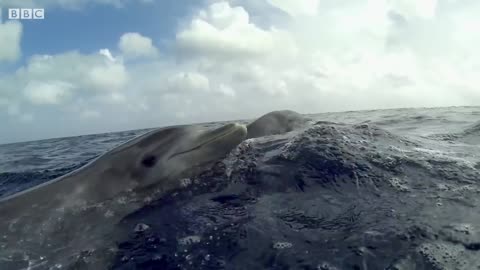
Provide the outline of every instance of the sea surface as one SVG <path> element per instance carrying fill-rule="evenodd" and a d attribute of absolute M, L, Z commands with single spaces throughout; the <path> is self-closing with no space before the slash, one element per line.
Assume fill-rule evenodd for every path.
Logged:
<path fill-rule="evenodd" d="M 124 239 L 115 246 L 116 255 L 110 269 L 386 269 L 480 269 L 480 107 L 452 107 L 448 108 L 403 109 L 316 114 L 307 116 L 315 120 L 307 127 L 285 134 L 247 140 L 209 170 L 191 179 L 191 184 L 160 199 L 125 218 L 118 226 L 127 232 Z M 150 130 L 121 132 L 0 145 L 0 198 L 4 197 L 56 178 L 81 167 L 105 152 Z M 70 265 L 51 265 L 47 262 L 12 269 L 88 269 L 93 252 L 87 252 L 73 258 Z M 221 126 L 225 123 L 208 123 L 209 127 Z M 0 258 L 1 262 L 12 258 Z"/>

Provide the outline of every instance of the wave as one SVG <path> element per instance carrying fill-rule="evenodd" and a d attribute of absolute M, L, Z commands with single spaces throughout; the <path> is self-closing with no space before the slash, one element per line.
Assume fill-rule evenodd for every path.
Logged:
<path fill-rule="evenodd" d="M 411 110 L 355 112 L 315 116 L 310 126 L 284 134 L 245 140 L 226 158 L 193 179 L 184 179 L 185 187 L 170 193 L 127 217 L 117 224 L 109 235 L 122 236 L 115 246 L 105 246 L 76 254 L 60 251 L 67 262 L 66 269 L 98 268 L 94 263 L 114 253 L 113 269 L 399 269 L 474 269 L 479 265 L 478 256 L 480 241 L 479 187 L 480 169 L 476 148 L 471 146 L 478 137 L 479 121 L 458 132 L 466 123 L 464 116 L 472 113 L 466 109 L 463 113 L 424 110 L 415 112 Z M 7 196 L 15 192 L 55 178 L 83 166 L 89 159 L 137 134 L 133 132 L 70 138 L 18 146 L 13 149 L 3 147 L 4 156 L 12 163 L 16 160 L 26 160 L 40 151 L 53 160 L 48 166 L 55 168 L 0 173 L 0 196 Z M 102 229 L 92 231 L 88 239 L 106 239 Z M 68 222 L 85 221 L 85 226 L 102 226 L 101 222 L 88 224 L 87 218 L 81 216 Z M 423 136 L 439 130 L 447 133 L 442 141 L 441 135 Z M 52 266 L 42 261 L 36 269 L 46 269 Z M 203 124 L 213 128 L 220 123 Z M 27 164 L 16 164 L 23 170 Z"/>
<path fill-rule="evenodd" d="M 461 131 L 460 132 L 456 132 L 443 134 L 435 134 L 428 137 L 435 140 L 440 140 L 444 141 L 453 142 L 457 141 L 475 145 L 479 143 L 480 143 L 480 121 L 478 121 L 468 126 Z"/>
<path fill-rule="evenodd" d="M 165 269 L 238 269 L 287 269 L 291 268 L 322 269 L 394 269 L 406 264 L 429 269 L 436 267 L 453 268 L 459 265 L 475 265 L 474 247 L 476 243 L 477 229 L 468 226 L 469 236 L 456 229 L 458 220 L 463 220 L 467 224 L 478 224 L 480 217 L 471 211 L 478 205 L 476 179 L 480 179 L 480 173 L 463 161 L 442 156 L 435 152 L 425 151 L 429 146 L 407 137 L 399 136 L 373 125 L 345 125 L 321 122 L 313 125 L 305 130 L 279 135 L 247 140 L 214 168 L 191 180 L 191 186 L 172 194 L 126 218 L 120 227 L 129 237 L 119 244 L 117 258 L 112 269 L 124 269 L 158 267 Z M 136 230 L 140 224 L 147 224 L 146 230 Z"/>
<path fill-rule="evenodd" d="M 90 159 L 89 160 L 61 168 L 52 170 L 33 171 L 19 172 L 10 172 L 0 173 L 0 199 L 43 183 L 57 178 L 81 167 L 88 163 Z"/>
<path fill-rule="evenodd" d="M 468 135 L 475 135 L 480 136 L 480 121 L 479 121 L 474 124 L 466 129 L 465 130 L 463 133 L 463 134 Z"/>

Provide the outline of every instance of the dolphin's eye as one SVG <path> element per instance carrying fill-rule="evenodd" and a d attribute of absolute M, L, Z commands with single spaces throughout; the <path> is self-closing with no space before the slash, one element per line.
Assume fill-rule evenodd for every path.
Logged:
<path fill-rule="evenodd" d="M 146 167 L 149 168 L 153 167 L 156 164 L 157 160 L 156 156 L 152 155 L 148 155 L 142 159 L 141 164 Z"/>

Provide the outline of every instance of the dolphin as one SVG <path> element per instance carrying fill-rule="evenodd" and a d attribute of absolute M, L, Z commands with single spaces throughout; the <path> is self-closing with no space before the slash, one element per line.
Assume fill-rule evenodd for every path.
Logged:
<path fill-rule="evenodd" d="M 283 134 L 305 126 L 311 119 L 308 118 L 294 111 L 288 110 L 280 110 L 271 112 L 264 115 L 254 121 L 247 126 L 248 133 L 247 137 L 248 139 L 262 137 L 272 135 Z"/>
<path fill-rule="evenodd" d="M 234 123 L 212 130 L 206 130 L 198 126 L 178 126 L 158 129 L 134 139 L 108 152 L 81 168 L 64 176 L 0 200 L 0 269 L 49 269 L 52 265 L 62 267 L 71 262 L 73 257 L 83 252 L 92 252 L 105 246 L 105 239 L 113 242 L 116 236 L 111 235 L 111 226 L 117 223 L 124 217 L 161 195 L 182 187 L 182 179 L 190 178 L 203 171 L 226 155 L 246 138 L 247 131 L 244 125 Z M 96 269 L 104 269 L 109 258 L 105 254 L 105 258 L 94 264 Z"/>

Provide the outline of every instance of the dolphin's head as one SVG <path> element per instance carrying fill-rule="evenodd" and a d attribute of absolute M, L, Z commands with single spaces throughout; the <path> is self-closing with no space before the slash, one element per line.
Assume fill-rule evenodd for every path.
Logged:
<path fill-rule="evenodd" d="M 131 179 L 136 182 L 138 188 L 154 186 L 157 184 L 161 187 L 169 183 L 175 185 L 179 183 L 182 178 L 187 178 L 206 169 L 211 165 L 225 156 L 245 139 L 247 135 L 247 131 L 245 125 L 235 124 L 228 124 L 217 129 L 207 130 L 193 126 L 175 127 L 158 130 L 146 135 L 135 142 L 131 147 L 137 146 L 137 159 L 131 171 Z"/>
<path fill-rule="evenodd" d="M 32 214 L 31 209 L 32 203 L 43 208 L 48 209 L 61 206 L 62 210 L 71 207 L 78 208 L 78 205 L 92 205 L 99 202 L 105 202 L 121 194 L 127 193 L 134 196 L 138 194 L 146 195 L 151 191 L 167 191 L 180 187 L 181 179 L 191 177 L 204 170 L 225 156 L 246 138 L 247 131 L 245 126 L 237 124 L 229 124 L 220 128 L 211 130 L 194 126 L 181 126 L 164 128 L 153 131 L 136 138 L 112 150 L 81 169 L 73 172 L 55 180 L 16 194 L 7 198 L 0 200 L 0 212 L 3 217 L 18 215 L 18 209 L 26 209 L 26 215 Z M 115 209 L 118 213 L 121 208 Z M 135 207 L 129 203 L 130 207 Z"/>

